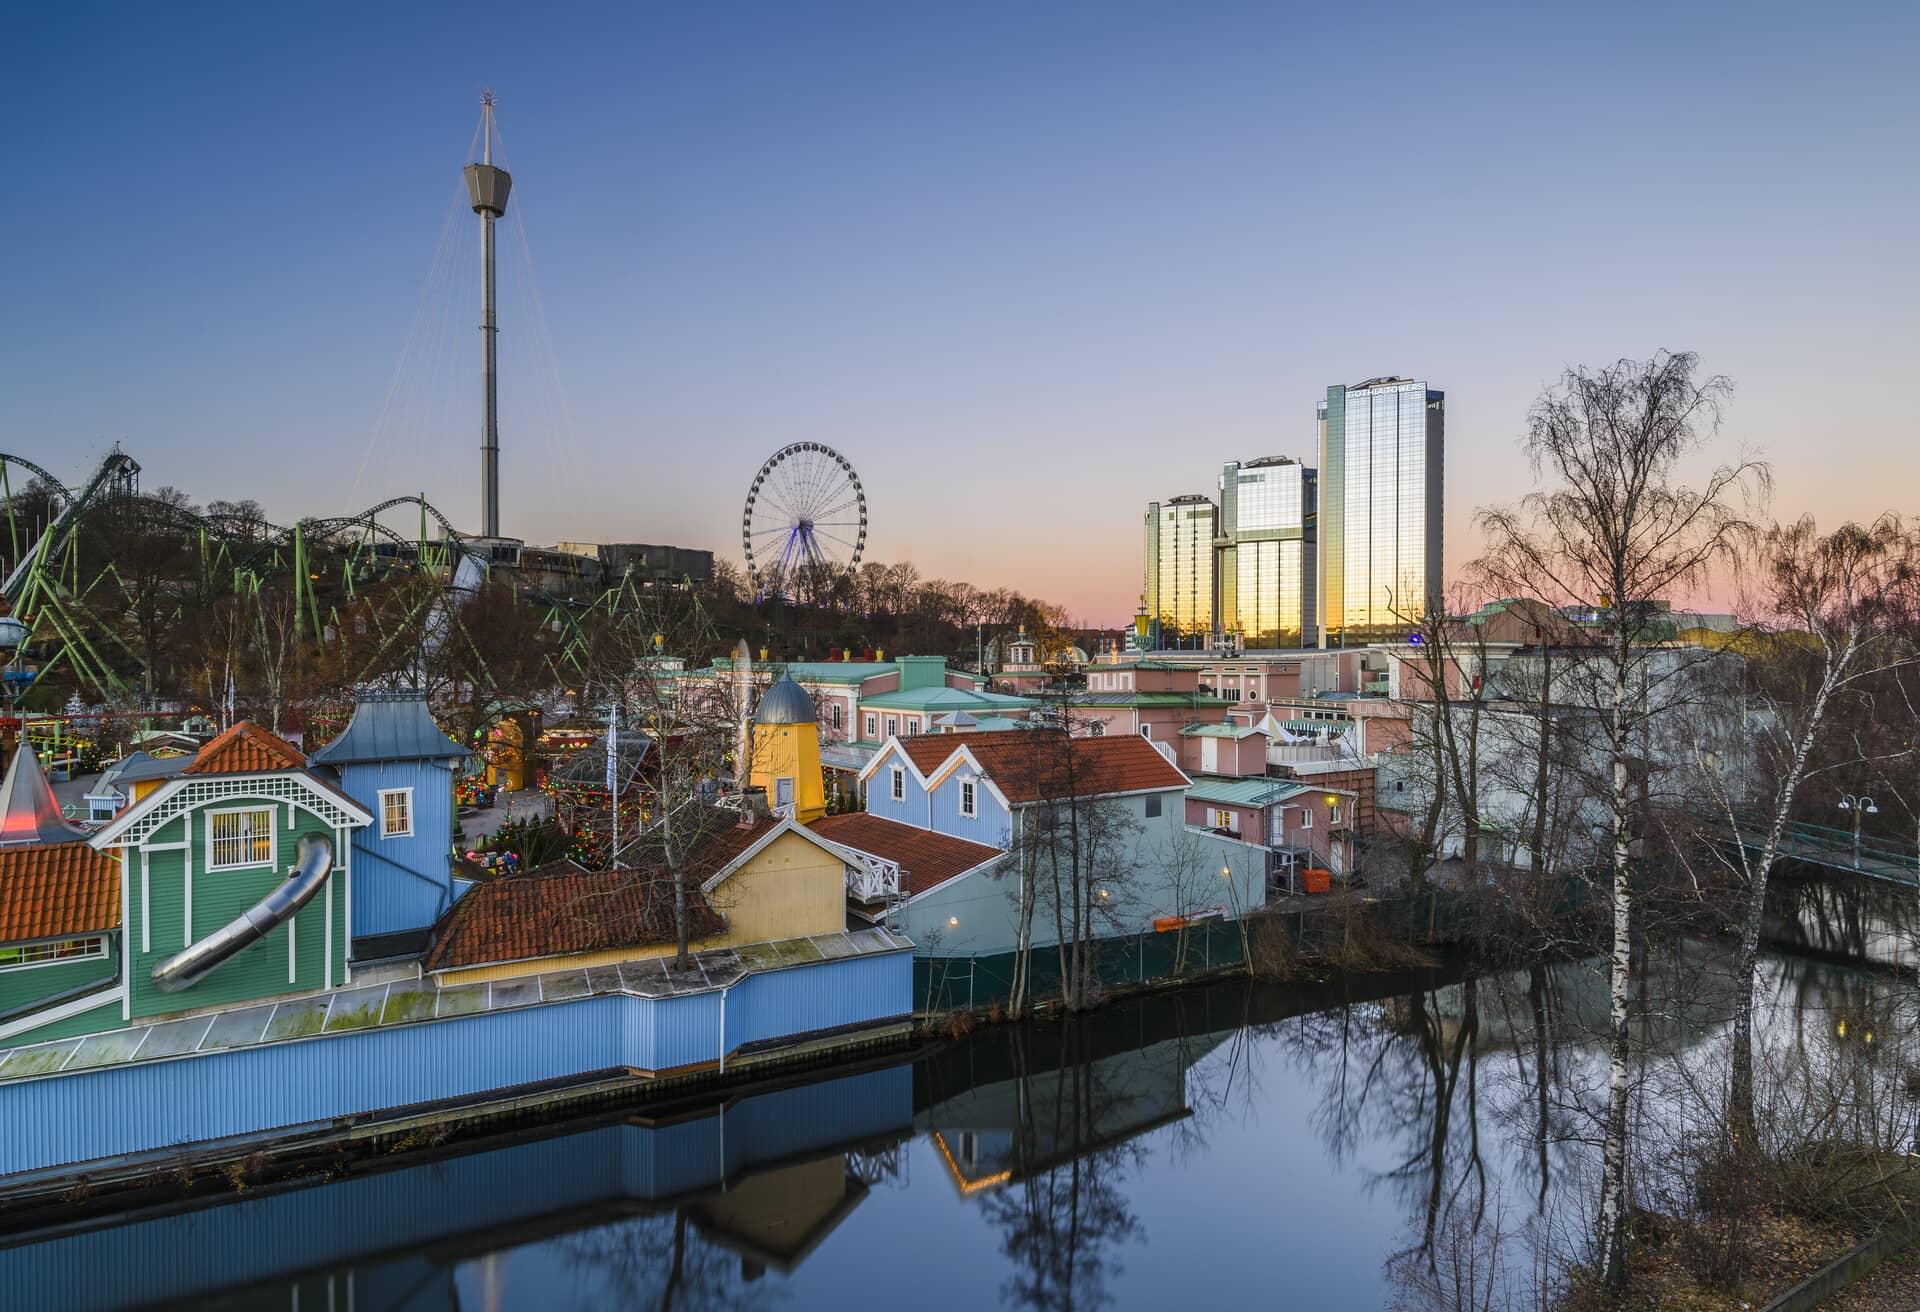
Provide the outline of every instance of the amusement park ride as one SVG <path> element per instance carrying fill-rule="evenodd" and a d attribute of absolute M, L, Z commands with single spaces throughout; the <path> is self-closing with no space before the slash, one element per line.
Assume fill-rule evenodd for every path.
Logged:
<path fill-rule="evenodd" d="M 411 573 L 432 580 L 405 623 L 431 630 L 460 625 L 460 608 L 446 599 L 470 595 L 490 578 L 513 588 L 521 599 L 542 606 L 563 664 L 580 650 L 584 622 L 595 610 L 633 605 L 637 588 L 711 578 L 712 553 L 641 544 L 529 546 L 501 534 L 494 224 L 507 214 L 512 178 L 495 160 L 495 103 L 490 91 L 483 98 L 476 160 L 464 166 L 465 196 L 480 224 L 482 357 L 480 533 L 463 533 L 422 494 L 392 498 L 351 516 L 304 519 L 288 528 L 218 503 L 205 514 L 175 498 L 142 493 L 140 463 L 117 446 L 87 475 L 71 483 L 25 456 L 0 453 L 0 489 L 8 524 L 0 548 L 0 691 L 5 694 L 0 740 L 10 747 L 21 726 L 13 711 L 38 689 L 37 709 L 49 712 L 69 690 L 84 703 L 117 704 L 121 713 L 144 715 L 181 700 L 175 689 L 157 687 L 130 612 L 143 607 L 146 630 L 191 624 L 182 594 L 217 595 L 243 610 L 270 594 L 280 616 L 290 602 L 292 628 L 323 644 L 344 603 L 377 581 Z M 859 565 L 866 542 L 868 500 L 851 462 L 827 445 L 803 440 L 780 449 L 760 468 L 748 491 L 741 528 L 746 564 L 758 599 L 832 604 L 840 582 Z M 166 571 L 142 556 L 166 556 Z"/>

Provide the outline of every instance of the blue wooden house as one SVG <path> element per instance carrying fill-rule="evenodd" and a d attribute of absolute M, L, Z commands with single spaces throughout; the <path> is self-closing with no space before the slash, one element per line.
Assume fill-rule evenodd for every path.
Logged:
<path fill-rule="evenodd" d="M 336 778 L 342 791 L 372 814 L 375 823 L 353 833 L 354 891 L 351 931 L 356 961 L 408 954 L 424 949 L 428 930 L 466 887 L 453 877 L 454 776 L 467 751 L 438 728 L 420 689 L 363 690 L 344 733 L 312 754 L 309 764 L 319 774 Z"/>

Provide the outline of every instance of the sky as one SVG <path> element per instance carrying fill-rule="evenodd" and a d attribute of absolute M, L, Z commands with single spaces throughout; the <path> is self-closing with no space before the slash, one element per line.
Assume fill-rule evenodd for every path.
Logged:
<path fill-rule="evenodd" d="M 502 530 L 530 541 L 664 541 L 739 557 L 739 507 L 761 461 L 795 440 L 831 444 L 857 467 L 871 507 L 867 557 L 1047 597 L 1091 623 L 1121 623 L 1138 598 L 1144 504 L 1213 487 L 1224 460 L 1315 455 L 1314 407 L 1329 384 L 1409 375 L 1447 392 L 1446 553 L 1450 569 L 1475 555 L 1474 510 L 1530 490 L 1517 445 L 1530 401 L 1568 366 L 1688 348 L 1737 387 L 1715 452 L 1759 451 L 1777 475 L 1772 515 L 1837 520 L 1911 509 L 1920 460 L 1920 277 L 1912 246 L 1920 207 L 1919 7 L 1909 5 L 1312 6 L 1101 3 L 29 7 L 11 12 L 0 52 L 0 243 L 10 255 L 0 308 L 0 447 L 77 479 L 117 440 L 142 463 L 147 488 L 176 484 L 200 499 L 254 497 L 281 523 L 422 492 L 464 529 L 478 529 L 478 238 L 460 186 L 485 87 L 494 88 L 513 193 L 501 251 Z"/>

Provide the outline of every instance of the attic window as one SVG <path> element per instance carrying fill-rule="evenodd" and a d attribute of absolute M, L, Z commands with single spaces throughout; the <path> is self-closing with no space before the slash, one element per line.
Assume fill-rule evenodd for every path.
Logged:
<path fill-rule="evenodd" d="M 977 818 L 977 787 L 974 781 L 969 779 L 960 782 L 960 812 L 962 816 L 970 818 Z"/>
<path fill-rule="evenodd" d="M 0 971 L 78 960 L 101 959 L 106 956 L 106 943 L 104 935 L 33 943 L 0 949 Z"/>
<path fill-rule="evenodd" d="M 893 767 L 890 772 L 891 778 L 891 798 L 896 801 L 903 801 L 905 796 L 904 783 L 904 770 L 898 767 Z"/>
<path fill-rule="evenodd" d="M 272 807 L 253 809 L 215 811 L 208 814 L 209 854 L 208 870 L 223 870 L 272 864 L 275 838 Z"/>

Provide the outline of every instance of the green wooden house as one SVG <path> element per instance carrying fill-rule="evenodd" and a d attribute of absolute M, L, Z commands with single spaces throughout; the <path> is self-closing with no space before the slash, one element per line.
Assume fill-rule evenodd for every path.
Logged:
<path fill-rule="evenodd" d="M 60 1002 L 50 973 L 36 1009 L 26 997 L 15 1004 L 27 1009 L 0 1023 L 0 1035 L 25 1041 L 116 1028 L 134 1021 L 333 988 L 349 982 L 353 833 L 374 820 L 365 808 L 308 770 L 300 750 L 251 723 L 242 722 L 211 741 L 185 771 L 146 793 L 92 837 L 89 847 L 109 866 L 117 895 L 111 926 L 99 930 L 103 951 L 87 958 L 100 974 L 113 973 L 105 997 L 90 995 L 84 1011 L 73 998 Z M 169 992 L 154 981 L 154 968 L 251 912 L 292 874 L 300 841 L 310 835 L 330 842 L 334 865 L 310 902 L 272 924 L 195 983 Z M 4 886 L 5 847 L 0 847 L 0 906 L 14 905 L 20 894 Z M 7 1015 L 6 973 L 0 969 L 0 1016 Z"/>

